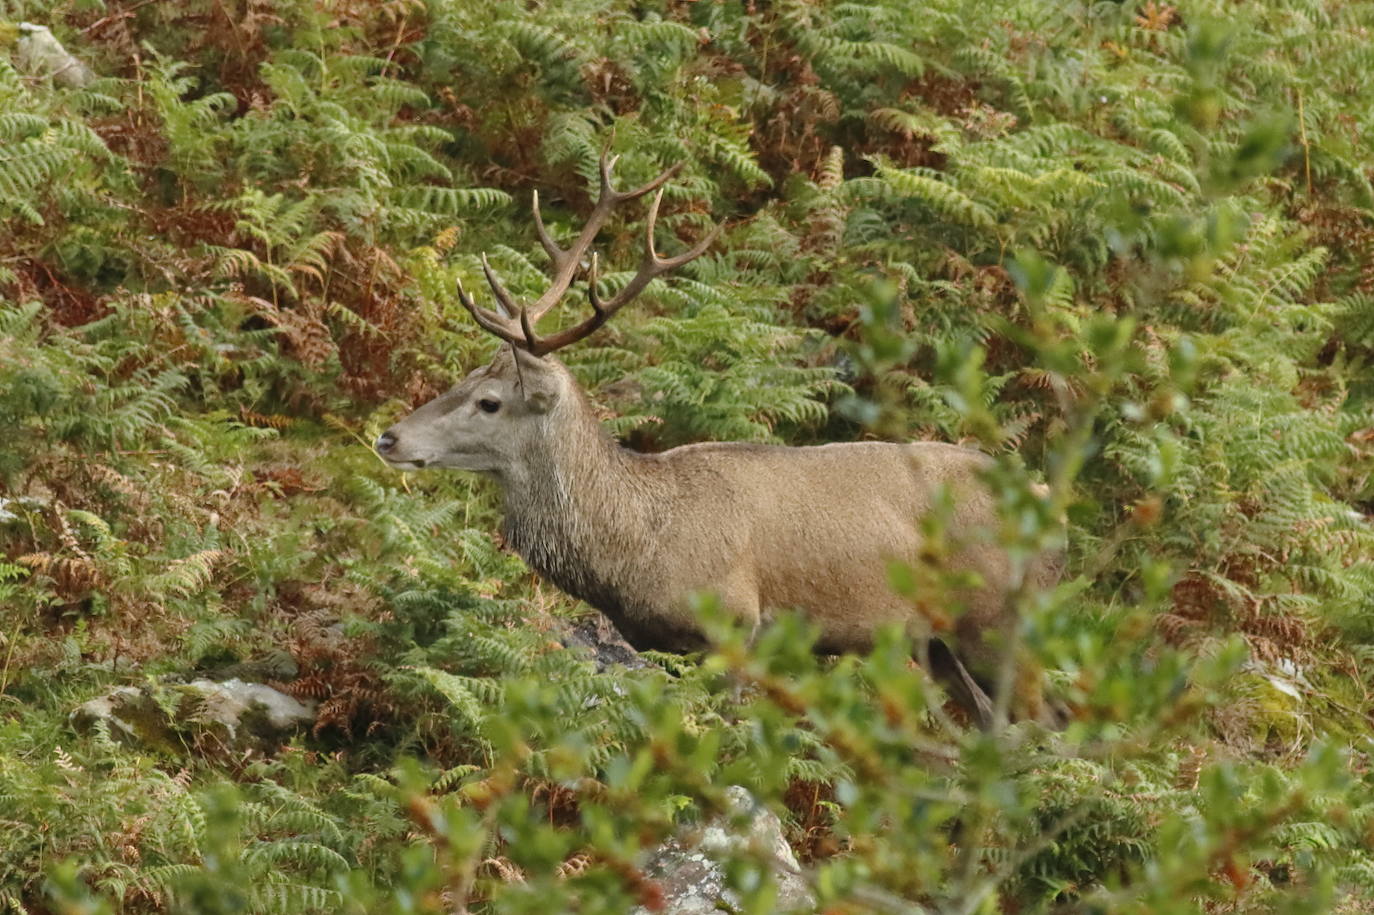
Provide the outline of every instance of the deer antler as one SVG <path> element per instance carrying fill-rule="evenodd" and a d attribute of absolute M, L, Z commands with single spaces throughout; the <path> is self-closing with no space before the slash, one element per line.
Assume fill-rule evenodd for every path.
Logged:
<path fill-rule="evenodd" d="M 600 195 L 583 229 L 567 250 L 557 246 L 541 219 L 537 190 L 533 195 L 532 208 L 537 236 L 553 264 L 553 283 L 531 306 L 520 304 L 498 279 L 484 253 L 482 257 L 483 272 L 503 314 L 478 306 L 458 282 L 457 289 L 461 303 L 482 328 L 514 346 L 519 346 L 539 357 L 578 341 L 596 330 L 627 303 L 636 297 L 652 280 L 700 256 L 714 241 L 723 227 L 718 225 L 691 250 L 671 258 L 660 258 L 655 249 L 654 230 L 663 194 L 662 186 L 682 168 L 679 162 L 646 184 L 628 191 L 618 191 L 613 187 L 611 173 L 619 157 L 603 152 L 599 163 Z M 646 227 L 646 250 L 635 275 L 621 291 L 604 303 L 596 292 L 598 259 L 593 251 L 587 274 L 592 315 L 576 325 L 542 339 L 535 334 L 534 325 L 566 294 L 597 234 L 616 205 L 644 196 L 657 190 L 649 210 Z"/>

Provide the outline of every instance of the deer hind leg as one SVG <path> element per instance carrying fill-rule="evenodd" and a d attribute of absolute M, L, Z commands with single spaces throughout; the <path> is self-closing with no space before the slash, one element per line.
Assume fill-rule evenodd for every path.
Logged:
<path fill-rule="evenodd" d="M 942 640 L 931 638 L 927 644 L 927 656 L 931 675 L 944 688 L 951 698 L 979 728 L 986 730 L 993 724 L 994 708 L 991 699 L 983 684 L 976 680 L 956 654 Z"/>
<path fill-rule="evenodd" d="M 983 729 L 991 728 L 994 716 L 991 682 L 981 676 L 982 668 L 976 676 L 955 651 L 941 641 L 932 639 L 928 652 L 932 676 L 943 686 L 953 700 Z M 1034 721 L 1051 730 L 1064 730 L 1072 717 L 1066 705 L 1046 695 L 1043 669 L 1030 658 L 1020 657 L 1017 661 L 1011 685 L 1012 696 L 1008 711 L 1011 721 Z"/>
<path fill-rule="evenodd" d="M 994 694 L 993 684 L 1000 681 L 1000 668 L 1009 662 L 1012 666 L 1009 685 L 1011 696 L 1006 710 L 1012 721 L 1036 721 L 1051 729 L 1062 729 L 1068 721 L 1067 708 L 1045 696 L 1045 671 L 1024 645 L 1019 646 L 1011 658 L 1006 657 L 1005 644 L 1018 623 L 1004 596 L 983 590 L 971 597 L 969 609 L 960 618 L 955 628 L 955 639 L 948 648 L 951 660 L 960 666 L 950 676 L 982 684 L 984 697 Z M 990 716 L 984 726 L 992 721 Z"/>
<path fill-rule="evenodd" d="M 731 618 L 735 620 L 746 634 L 748 644 L 752 646 L 759 633 L 762 622 L 762 613 L 758 589 L 751 576 L 742 571 L 736 571 L 725 578 L 716 594 L 722 610 Z M 737 672 L 731 670 L 726 677 L 732 707 L 744 706 L 746 691 L 746 680 Z"/>
<path fill-rule="evenodd" d="M 933 633 L 927 620 L 922 615 L 906 620 L 906 635 L 914 647 L 914 659 L 945 691 L 948 696 L 975 725 L 985 730 L 991 727 L 994 716 L 994 706 L 987 683 L 974 676 L 967 663 L 970 659 L 965 655 L 964 646 L 957 631 L 953 633 L 954 641 L 953 645 Z M 983 674 L 983 668 L 976 668 Z"/>

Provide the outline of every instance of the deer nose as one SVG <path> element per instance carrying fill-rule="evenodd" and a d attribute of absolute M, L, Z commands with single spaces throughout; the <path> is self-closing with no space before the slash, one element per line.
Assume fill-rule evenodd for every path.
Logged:
<path fill-rule="evenodd" d="M 375 444 L 376 451 L 381 454 L 386 454 L 393 448 L 397 440 L 395 435 L 390 432 L 384 432 L 377 440 Z"/>

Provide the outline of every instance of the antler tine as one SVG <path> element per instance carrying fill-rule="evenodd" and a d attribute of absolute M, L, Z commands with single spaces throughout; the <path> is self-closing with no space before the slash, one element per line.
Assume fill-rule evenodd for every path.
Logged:
<path fill-rule="evenodd" d="M 539 195 L 536 189 L 532 194 L 532 212 L 536 233 L 541 244 L 557 270 L 562 267 L 570 252 L 560 248 L 552 238 L 543 222 L 539 204 Z"/>
<path fill-rule="evenodd" d="M 574 279 L 581 261 L 616 204 L 623 199 L 613 186 L 611 174 L 619 157 L 610 155 L 609 149 L 604 149 L 599 160 L 600 188 L 597 200 L 589 217 L 577 237 L 567 249 L 560 248 L 550 236 L 538 210 L 537 191 L 534 200 L 536 232 L 553 265 L 554 271 L 553 281 L 546 291 L 529 307 L 526 321 L 532 325 L 557 304 L 566 293 Z"/>
<path fill-rule="evenodd" d="M 536 233 L 554 265 L 554 277 L 550 286 L 528 309 L 528 322 L 532 325 L 536 323 L 562 299 L 573 281 L 583 258 L 592 246 L 599 231 L 617 204 L 636 199 L 659 188 L 681 170 L 682 163 L 675 164 L 644 185 L 628 191 L 619 191 L 614 188 L 612 172 L 620 157 L 611 155 L 608 149 L 603 151 L 599 160 L 600 191 L 592 212 L 577 237 L 567 249 L 559 248 L 547 231 L 537 210 L 537 196 L 535 200 Z"/>
<path fill-rule="evenodd" d="M 500 316 L 476 304 L 464 288 L 460 278 L 455 281 L 460 302 L 479 326 L 509 343 L 518 343 L 523 344 L 508 321 Z"/>
<path fill-rule="evenodd" d="M 653 235 L 658 211 L 664 193 L 659 189 L 650 207 L 646 228 L 646 250 L 634 277 L 610 301 L 602 301 L 596 290 L 598 260 L 594 253 L 588 275 L 589 286 L 588 295 L 594 313 L 583 321 L 538 342 L 538 349 L 530 349 L 537 355 L 543 355 L 582 339 L 601 327 L 621 308 L 633 299 L 656 278 L 698 257 L 706 251 L 723 230 L 724 224 L 719 224 L 699 242 L 688 251 L 670 258 L 660 258 L 657 254 Z"/>
<path fill-rule="evenodd" d="M 682 163 L 675 164 L 644 185 L 628 191 L 616 191 L 611 174 L 619 158 L 604 150 L 599 160 L 600 192 L 591 214 L 571 246 L 565 249 L 558 246 L 542 219 L 537 190 L 532 196 L 532 211 L 537 237 L 554 265 L 553 282 L 537 300 L 528 306 L 519 303 L 500 281 L 484 253 L 481 267 L 504 315 L 477 306 L 458 282 L 459 299 L 480 326 L 512 345 L 519 346 L 536 355 L 544 355 L 587 336 L 605 323 L 613 314 L 639 294 L 654 279 L 700 256 L 717 239 L 723 226 L 717 226 L 691 249 L 675 257 L 661 258 L 656 251 L 654 235 L 665 184 L 682 169 Z M 583 257 L 589 253 L 599 231 L 615 205 L 643 196 L 656 190 L 647 218 L 645 253 L 634 277 L 609 301 L 602 301 L 597 290 L 599 260 L 593 251 L 588 271 L 589 299 L 594 313 L 580 323 L 541 340 L 534 331 L 535 324 L 562 298 L 575 278 Z"/>
<path fill-rule="evenodd" d="M 605 311 L 603 304 L 597 289 L 597 285 L 599 281 L 598 271 L 599 263 L 597 253 L 593 251 L 587 275 L 589 301 L 595 313 L 600 314 Z"/>
<path fill-rule="evenodd" d="M 537 355 L 543 355 L 539 350 L 541 342 L 533 330 L 532 324 L 526 309 L 522 308 L 519 314 L 519 320 L 524 340 L 529 351 Z"/>
<path fill-rule="evenodd" d="M 611 317 L 615 309 L 605 307 L 596 289 L 598 281 L 598 255 L 593 252 L 587 275 L 588 283 L 588 298 L 593 310 L 593 314 L 575 326 L 556 333 L 550 337 L 541 339 L 530 336 L 531 344 L 529 348 L 534 355 L 541 356 L 554 351 L 586 337 L 602 326 Z"/>
<path fill-rule="evenodd" d="M 598 210 L 604 200 L 616 203 L 636 199 L 659 188 L 678 173 L 684 167 L 682 162 L 676 163 L 642 186 L 628 191 L 618 191 L 614 189 L 611 174 L 620 156 L 609 156 L 609 148 L 602 153 L 600 160 L 601 189 Z"/>
<path fill-rule="evenodd" d="M 704 238 L 685 253 L 669 258 L 659 258 L 656 249 L 654 234 L 659 210 L 664 192 L 660 188 L 651 205 L 646 220 L 646 261 L 652 260 L 659 268 L 660 273 L 674 269 L 687 263 L 703 254 L 718 237 L 723 230 L 724 223 L 716 224 Z"/>
<path fill-rule="evenodd" d="M 602 151 L 599 158 L 600 192 L 598 202 L 614 195 L 614 191 L 611 174 L 620 157 L 619 155 L 611 155 L 609 146 Z"/>
<path fill-rule="evenodd" d="M 647 215 L 645 232 L 646 240 L 645 252 L 635 276 L 610 302 L 604 304 L 604 308 L 610 315 L 638 295 L 653 280 L 701 256 L 719 236 L 725 225 L 719 224 L 688 251 L 670 258 L 659 258 L 654 237 L 656 222 L 664 191 L 660 189 L 651 204 Z"/>
<path fill-rule="evenodd" d="M 512 319 L 525 313 L 525 306 L 517 303 L 512 295 L 504 286 L 496 275 L 489 262 L 487 255 L 484 251 L 481 257 L 483 270 L 488 283 L 507 317 Z"/>

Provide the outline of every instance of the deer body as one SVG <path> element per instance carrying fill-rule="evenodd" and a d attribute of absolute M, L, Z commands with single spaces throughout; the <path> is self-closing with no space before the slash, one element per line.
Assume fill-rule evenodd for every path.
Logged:
<path fill-rule="evenodd" d="M 570 594 L 603 611 L 636 649 L 683 651 L 703 647 L 687 598 L 694 592 L 715 592 L 728 612 L 753 628 L 779 610 L 799 610 L 821 629 L 821 648 L 829 653 L 867 649 L 879 625 L 906 624 L 914 636 L 926 634 L 908 601 L 895 594 L 886 575 L 889 561 L 914 561 L 922 544 L 918 526 L 940 486 L 951 486 L 957 507 L 954 522 L 966 532 L 982 528 L 990 535 L 997 520 L 990 498 L 975 476 L 988 460 L 974 451 L 936 443 L 901 445 L 871 442 L 797 448 L 733 443 L 692 444 L 659 454 L 642 454 L 620 447 L 605 434 L 579 395 L 548 420 L 559 428 L 549 452 L 525 467 L 525 478 L 506 488 L 503 532 L 509 544 L 539 573 Z M 973 634 L 998 626 L 1004 614 L 1007 564 L 999 550 L 968 548 L 955 559 L 958 568 L 977 571 L 993 587 L 964 597 L 970 605 L 961 625 Z"/>
<path fill-rule="evenodd" d="M 820 629 L 819 649 L 830 652 L 867 649 L 879 627 L 896 624 L 918 639 L 930 636 L 927 619 L 889 586 L 888 568 L 891 561 L 915 562 L 922 549 L 921 523 L 943 491 L 953 499 L 952 552 L 944 558 L 949 569 L 973 574 L 977 582 L 952 596 L 965 606 L 955 625 L 953 653 L 933 659 L 936 671 L 972 714 L 986 721 L 991 705 L 968 671 L 990 676 L 1000 652 L 990 634 L 1003 632 L 1010 618 L 1014 569 L 994 536 L 1000 520 L 980 474 L 990 460 L 976 451 L 940 443 L 855 443 L 800 447 L 707 442 L 646 455 L 623 448 L 607 435 L 573 376 L 548 353 L 593 331 L 653 278 L 702 252 L 708 240 L 677 259 L 660 259 L 652 248 L 657 199 L 649 211 L 648 252 L 637 275 L 607 304 L 596 297 L 596 258 L 588 271 L 593 317 L 548 339 L 538 338 L 532 325 L 563 295 L 612 204 L 646 193 L 666 181 L 672 170 L 637 191 L 621 193 L 610 187 L 610 162 L 602 158 L 602 197 L 575 245 L 565 252 L 553 243 L 536 217 L 540 238 L 558 270 L 553 286 L 532 309 L 520 306 L 485 267 L 503 314 L 476 307 L 460 287 L 460 298 L 481 326 L 508 342 L 492 362 L 391 427 L 377 442 L 378 453 L 397 468 L 447 467 L 485 473 L 503 488 L 506 540 L 532 567 L 565 591 L 604 612 L 635 648 L 680 651 L 701 648 L 705 641 L 688 601 L 693 592 L 715 592 L 727 612 L 754 628 L 778 611 L 799 610 Z M 1052 579 L 1055 562 L 1046 555 L 1025 572 L 1039 583 Z"/>

